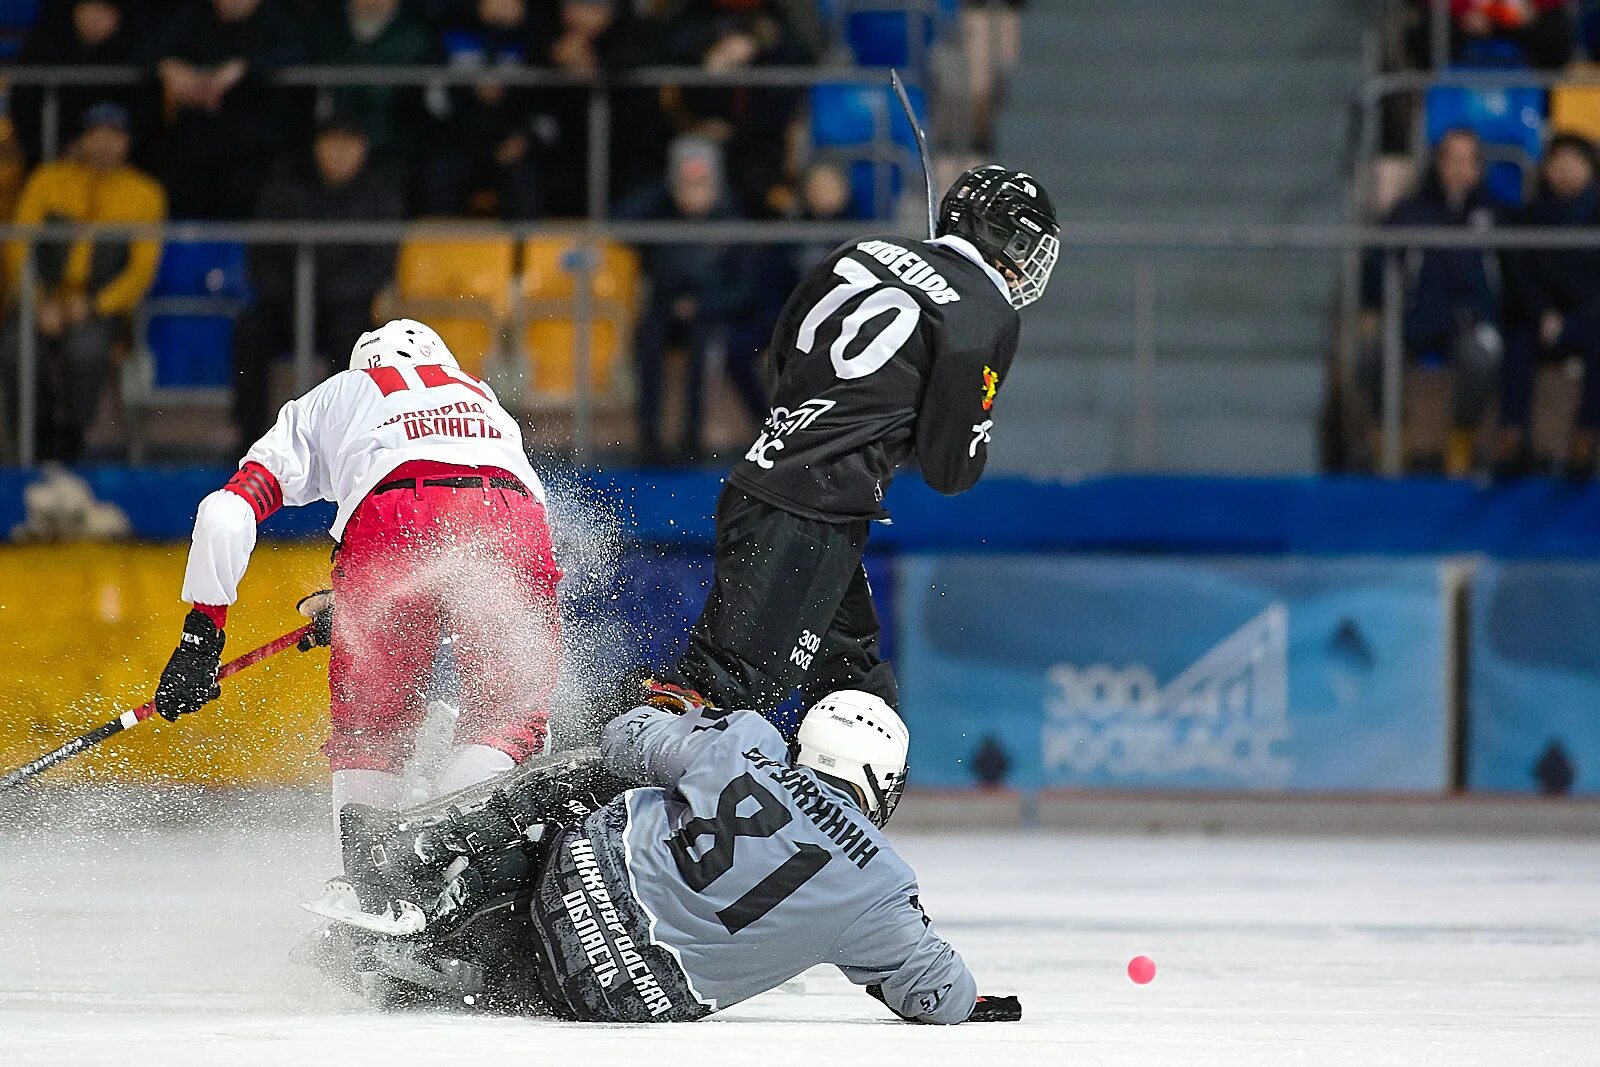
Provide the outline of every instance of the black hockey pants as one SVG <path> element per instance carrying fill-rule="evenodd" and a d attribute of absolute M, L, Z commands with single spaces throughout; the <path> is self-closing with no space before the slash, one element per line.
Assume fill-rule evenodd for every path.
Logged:
<path fill-rule="evenodd" d="M 862 560 L 870 523 L 865 520 L 835 523 L 802 517 L 757 499 L 728 484 L 721 493 L 716 514 L 715 581 L 701 617 L 692 630 L 687 651 L 667 679 L 696 690 L 717 707 L 772 712 L 799 686 L 808 706 L 837 689 L 858 689 L 872 693 L 898 708 L 898 689 L 892 668 L 880 651 L 880 627 Z"/>

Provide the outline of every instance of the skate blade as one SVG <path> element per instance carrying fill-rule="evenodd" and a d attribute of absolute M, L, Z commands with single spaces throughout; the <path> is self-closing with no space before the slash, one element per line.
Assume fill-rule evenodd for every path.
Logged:
<path fill-rule="evenodd" d="M 420 907 L 407 901 L 395 901 L 382 914 L 363 910 L 353 887 L 339 880 L 329 883 L 322 897 L 300 904 L 304 910 L 335 922 L 384 936 L 407 937 L 421 933 L 426 928 L 427 919 Z"/>

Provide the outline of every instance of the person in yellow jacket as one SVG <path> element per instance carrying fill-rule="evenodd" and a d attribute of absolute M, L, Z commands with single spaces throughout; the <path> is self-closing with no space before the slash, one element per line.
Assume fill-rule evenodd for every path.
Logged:
<path fill-rule="evenodd" d="M 159 239 L 85 238 L 70 243 L 38 242 L 34 249 L 38 289 L 34 306 L 41 396 L 38 457 L 71 462 L 80 457 L 84 432 L 94 418 L 118 340 L 126 336 L 132 314 L 154 281 L 161 250 Z M 100 103 L 85 110 L 81 133 L 69 158 L 40 165 L 25 182 L 15 214 L 16 223 L 163 222 L 167 215 L 166 195 L 159 182 L 126 163 L 131 146 L 129 112 L 119 104 Z M 20 326 L 14 297 L 0 349 L 0 366 L 14 396 L 20 355 Z M 15 297 L 27 248 L 22 241 L 8 242 L 4 257 Z"/>

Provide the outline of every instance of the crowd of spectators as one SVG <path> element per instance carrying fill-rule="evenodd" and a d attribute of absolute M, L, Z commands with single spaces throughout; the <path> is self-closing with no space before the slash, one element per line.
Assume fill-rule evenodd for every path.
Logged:
<path fill-rule="evenodd" d="M 530 220 L 581 216 L 590 212 L 590 95 L 583 87 L 517 85 L 493 74 L 532 69 L 588 77 L 650 65 L 698 66 L 713 72 L 818 61 L 824 36 L 813 0 L 64 0 L 46 5 L 18 60 L 23 64 L 128 67 L 144 72 L 134 83 L 60 88 L 51 163 L 40 88 L 15 86 L 9 101 L 17 142 L 32 173 L 16 214 L 18 221 L 387 220 L 439 216 Z M 611 92 L 605 211 L 624 218 L 841 218 L 851 207 L 845 178 L 826 162 L 809 170 L 794 136 L 806 94 L 799 88 L 629 86 Z M 777 310 L 757 278 L 787 277 L 796 251 L 685 245 L 644 249 L 649 292 L 639 316 L 640 445 L 647 459 L 698 455 L 699 413 L 708 366 L 726 367 L 753 419 L 765 416 L 755 359 Z M 40 249 L 37 333 L 47 366 L 38 452 L 45 458 L 75 459 L 116 349 L 129 341 L 129 316 L 151 284 L 159 247 L 102 243 L 53 259 Z M 257 245 L 250 249 L 252 302 L 236 330 L 234 421 L 246 440 L 270 421 L 269 369 L 293 343 L 292 249 Z M 330 367 L 372 317 L 375 297 L 393 274 L 394 253 L 365 246 L 319 248 L 316 347 Z M 283 67 L 302 64 L 361 67 L 443 65 L 488 75 L 469 84 L 284 86 L 272 76 Z M 687 436 L 675 450 L 662 449 L 658 431 L 660 368 L 668 347 L 685 351 L 690 363 Z M 19 324 L 12 300 L 0 368 L 15 377 Z M 22 246 L 8 249 L 15 286 Z"/>
<path fill-rule="evenodd" d="M 1415 468 L 1462 475 L 1481 468 L 1505 479 L 1536 472 L 1529 431 L 1534 385 L 1541 364 L 1570 363 L 1582 379 L 1580 405 L 1560 466 L 1572 480 L 1592 480 L 1600 454 L 1600 247 L 1583 249 L 1516 249 L 1500 252 L 1479 248 L 1410 249 L 1399 256 L 1403 295 L 1399 326 L 1406 355 L 1414 362 L 1449 367 L 1455 373 L 1452 431 L 1445 454 L 1413 457 Z M 1417 190 L 1394 206 L 1386 221 L 1397 226 L 1461 227 L 1482 230 L 1511 225 L 1585 228 L 1600 242 L 1600 191 L 1595 144 L 1583 137 L 1565 132 L 1551 138 L 1541 159 L 1535 190 L 1524 206 L 1498 203 L 1485 187 L 1484 149 L 1477 134 L 1461 128 L 1441 137 Z M 1382 298 L 1382 256 L 1373 252 L 1368 258 L 1364 288 L 1367 306 L 1377 312 Z M 1474 447 L 1477 431 L 1493 410 L 1498 431 L 1485 455 Z M 1366 363 L 1367 393 L 1377 394 L 1375 351 Z"/>

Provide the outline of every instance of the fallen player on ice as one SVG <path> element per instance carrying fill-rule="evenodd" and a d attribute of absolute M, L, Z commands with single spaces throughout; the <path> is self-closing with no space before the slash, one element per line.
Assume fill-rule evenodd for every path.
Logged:
<path fill-rule="evenodd" d="M 535 1012 L 584 1021 L 694 1021 L 775 988 L 817 964 L 832 964 L 905 1020 L 932 1024 L 1019 1019 L 1016 998 L 978 996 L 974 976 L 921 910 L 916 877 L 882 833 L 904 787 L 908 733 L 900 718 L 879 698 L 856 690 L 831 693 L 806 713 L 793 748 L 756 712 L 719 710 L 674 687 L 647 683 L 645 702 L 610 721 L 599 748 L 537 759 L 490 781 L 425 806 L 393 814 L 353 804 L 345 809 L 345 872 L 310 909 L 338 921 L 328 932 L 328 951 L 373 998 Z"/>

